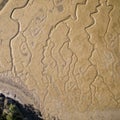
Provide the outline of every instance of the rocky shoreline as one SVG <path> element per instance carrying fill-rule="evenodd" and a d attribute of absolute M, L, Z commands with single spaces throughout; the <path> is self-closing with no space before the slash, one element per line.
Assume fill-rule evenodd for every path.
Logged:
<path fill-rule="evenodd" d="M 32 105 L 23 105 L 17 101 L 11 98 L 5 96 L 4 94 L 0 93 L 0 120 L 43 120 L 42 117 L 41 113 L 37 110 L 34 109 Z"/>

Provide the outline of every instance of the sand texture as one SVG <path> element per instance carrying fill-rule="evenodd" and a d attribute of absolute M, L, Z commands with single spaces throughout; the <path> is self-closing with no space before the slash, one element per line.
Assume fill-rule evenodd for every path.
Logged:
<path fill-rule="evenodd" d="M 42 115 L 45 120 L 120 120 L 120 0 L 0 0 L 0 92 L 1 92 L 26 104 L 32 104 L 41 111 Z"/>

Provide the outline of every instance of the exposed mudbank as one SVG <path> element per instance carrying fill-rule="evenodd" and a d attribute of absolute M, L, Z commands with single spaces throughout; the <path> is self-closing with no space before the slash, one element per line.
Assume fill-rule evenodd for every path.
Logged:
<path fill-rule="evenodd" d="M 2 10 L 6 4 L 7 4 L 8 0 L 3 0 L 1 1 L 0 2 L 0 10 Z"/>
<path fill-rule="evenodd" d="M 39 105 L 40 103 L 38 98 L 37 97 L 37 96 L 34 91 L 29 90 L 24 84 L 18 77 L 13 77 L 13 75 L 8 73 L 1 73 L 0 76 L 0 93 L 5 93 L 3 94 L 13 99 L 17 100 L 22 103 L 25 104 L 32 104 L 36 107 L 35 108 L 39 109 L 40 105 Z"/>

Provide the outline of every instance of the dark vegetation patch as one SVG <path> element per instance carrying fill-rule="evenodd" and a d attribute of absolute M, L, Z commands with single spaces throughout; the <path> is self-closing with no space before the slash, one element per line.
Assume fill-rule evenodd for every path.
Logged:
<path fill-rule="evenodd" d="M 24 105 L 13 99 L 5 96 L 5 95 L 0 93 L 0 120 L 43 120 L 40 111 L 39 111 L 35 109 L 34 108 L 32 105 Z"/>

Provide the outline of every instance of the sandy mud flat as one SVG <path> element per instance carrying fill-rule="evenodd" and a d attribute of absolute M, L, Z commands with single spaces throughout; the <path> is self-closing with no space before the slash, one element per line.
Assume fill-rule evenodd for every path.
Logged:
<path fill-rule="evenodd" d="M 41 113 L 45 120 L 120 120 L 120 0 L 0 0 L 0 92 L 21 102 L 27 104 L 32 104 L 41 111 Z"/>

